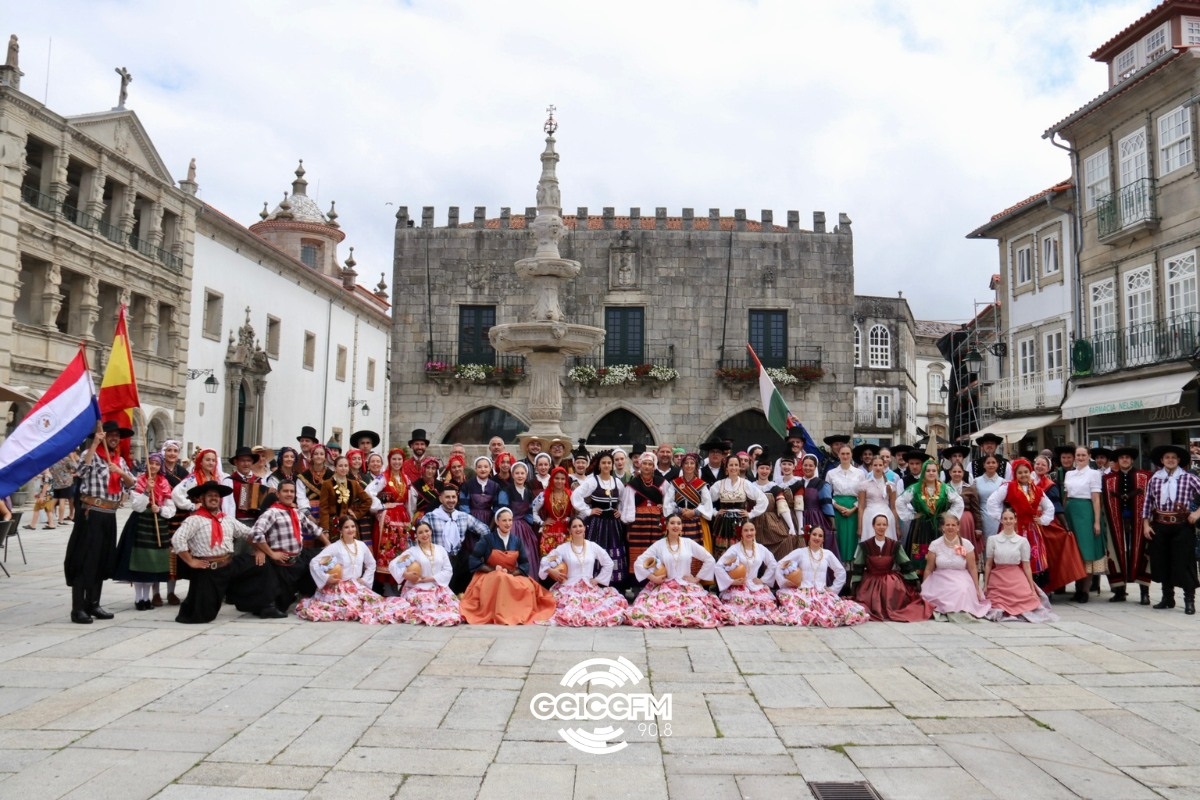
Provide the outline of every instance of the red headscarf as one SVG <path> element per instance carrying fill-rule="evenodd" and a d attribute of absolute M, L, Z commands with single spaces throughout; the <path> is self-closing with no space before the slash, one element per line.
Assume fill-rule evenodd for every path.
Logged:
<path fill-rule="evenodd" d="M 1012 463 L 1013 480 L 1009 481 L 1006 494 L 1006 501 L 1017 516 L 1019 522 L 1027 523 L 1038 516 L 1040 503 L 1044 492 L 1033 472 L 1032 464 L 1025 458 L 1017 458 Z M 1018 468 L 1023 466 L 1029 468 L 1031 475 L 1030 489 L 1028 494 L 1016 478 Z"/>
<path fill-rule="evenodd" d="M 135 491 L 142 494 L 151 495 L 155 505 L 162 506 L 171 496 L 172 488 L 161 470 L 161 459 L 160 461 L 160 472 L 156 475 L 153 487 L 148 487 L 149 473 L 145 473 L 138 477 L 134 487 Z"/>
<path fill-rule="evenodd" d="M 560 466 L 554 468 L 550 473 L 547 487 L 543 491 L 543 497 L 542 514 L 544 519 L 546 514 L 552 507 L 551 502 L 553 493 L 555 489 L 554 481 L 556 476 L 561 474 L 565 480 L 563 490 L 568 498 L 568 505 L 571 493 L 570 484 L 570 478 L 569 474 L 565 468 Z"/>
<path fill-rule="evenodd" d="M 215 472 L 211 474 L 204 472 L 201 463 L 206 454 L 211 453 L 217 455 L 215 449 L 202 449 L 195 456 L 193 464 L 193 475 L 195 476 L 197 485 L 201 485 L 209 481 L 220 482 L 222 477 L 220 473 L 219 456 L 217 460 L 218 466 Z"/>

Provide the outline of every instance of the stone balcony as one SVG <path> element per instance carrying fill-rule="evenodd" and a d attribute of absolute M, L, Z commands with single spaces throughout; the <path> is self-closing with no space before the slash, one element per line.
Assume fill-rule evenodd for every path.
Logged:
<path fill-rule="evenodd" d="M 995 381 L 985 387 L 982 405 L 995 410 L 998 415 L 1012 414 L 1058 407 L 1063 399 L 1065 373 L 1062 368 L 1030 375 L 1016 376 Z"/>

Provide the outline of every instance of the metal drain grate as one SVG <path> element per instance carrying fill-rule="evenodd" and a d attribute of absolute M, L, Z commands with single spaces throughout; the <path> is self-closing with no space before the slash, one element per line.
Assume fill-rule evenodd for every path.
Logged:
<path fill-rule="evenodd" d="M 808 787 L 816 800 L 882 800 L 882 798 L 868 782 L 808 782 Z"/>

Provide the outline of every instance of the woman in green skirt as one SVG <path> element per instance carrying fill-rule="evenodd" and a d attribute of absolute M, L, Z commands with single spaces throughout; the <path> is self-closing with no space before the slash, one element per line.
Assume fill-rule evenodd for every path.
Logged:
<path fill-rule="evenodd" d="M 1087 575 L 1075 583 L 1074 602 L 1088 602 L 1089 592 L 1107 569 L 1107 556 L 1101 509 L 1102 477 L 1100 471 L 1090 466 L 1090 454 L 1087 447 L 1082 445 L 1075 448 L 1073 468 L 1065 472 L 1063 481 L 1065 498 L 1064 514 L 1068 528 L 1076 539 Z"/>
<path fill-rule="evenodd" d="M 154 583 L 168 580 L 171 536 L 170 523 L 176 512 L 172 499 L 172 488 L 162 470 L 164 462 L 161 453 L 151 453 L 147 460 L 147 472 L 138 478 L 131 495 L 132 513 L 124 527 L 118 546 L 117 567 L 113 576 L 114 580 L 132 582 L 135 592 L 135 609 L 150 610 L 153 606 L 150 589 Z"/>
<path fill-rule="evenodd" d="M 927 459 L 922 464 L 921 480 L 904 491 L 896 502 L 897 514 L 901 520 L 910 521 L 905 547 L 909 557 L 916 566 L 918 573 L 923 573 L 929 545 L 940 536 L 939 518 L 947 511 L 956 518 L 961 518 L 964 510 L 964 501 L 953 488 L 940 480 L 940 468 L 933 459 Z"/>
<path fill-rule="evenodd" d="M 833 496 L 834 522 L 834 535 L 830 544 L 836 545 L 836 551 L 840 560 L 848 565 L 855 555 L 859 540 L 858 497 L 865 473 L 852 462 L 852 451 L 848 444 L 841 444 L 837 452 L 839 465 L 829 470 L 825 479 L 831 488 Z"/>

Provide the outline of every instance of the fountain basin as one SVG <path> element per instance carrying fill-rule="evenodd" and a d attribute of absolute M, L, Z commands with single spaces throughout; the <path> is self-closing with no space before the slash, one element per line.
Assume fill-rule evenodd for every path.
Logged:
<path fill-rule="evenodd" d="M 559 353 L 563 355 L 583 355 L 593 352 L 604 340 L 606 332 L 603 328 L 562 322 L 525 322 L 492 326 L 488 334 L 492 346 L 497 352 L 527 355 L 534 353 Z"/>

